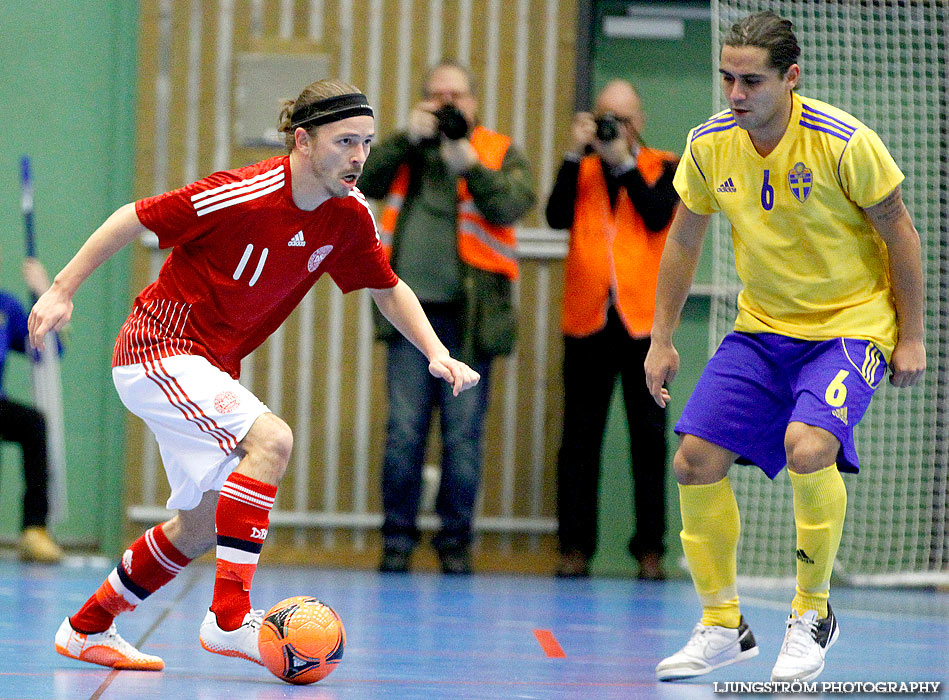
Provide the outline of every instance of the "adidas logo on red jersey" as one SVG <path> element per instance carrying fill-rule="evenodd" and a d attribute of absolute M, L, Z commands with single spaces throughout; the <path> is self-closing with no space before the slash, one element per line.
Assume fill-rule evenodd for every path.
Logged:
<path fill-rule="evenodd" d="M 300 230 L 291 238 L 287 245 L 293 247 L 301 247 L 306 245 L 302 230 Z"/>

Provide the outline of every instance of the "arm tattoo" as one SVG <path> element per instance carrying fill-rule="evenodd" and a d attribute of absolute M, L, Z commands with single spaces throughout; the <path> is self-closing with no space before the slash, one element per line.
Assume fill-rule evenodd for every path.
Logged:
<path fill-rule="evenodd" d="M 905 207 L 902 200 L 901 191 L 901 187 L 897 186 L 891 193 L 880 202 L 867 210 L 873 220 L 882 223 L 894 223 L 904 215 Z"/>

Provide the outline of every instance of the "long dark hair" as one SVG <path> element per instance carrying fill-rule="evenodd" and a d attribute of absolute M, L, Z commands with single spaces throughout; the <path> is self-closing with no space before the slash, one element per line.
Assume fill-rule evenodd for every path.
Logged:
<path fill-rule="evenodd" d="M 784 75 L 792 64 L 797 63 L 801 50 L 794 32 L 792 23 L 769 10 L 750 15 L 733 24 L 723 41 L 723 45 L 735 47 L 748 46 L 758 47 L 767 50 L 770 65 Z"/>

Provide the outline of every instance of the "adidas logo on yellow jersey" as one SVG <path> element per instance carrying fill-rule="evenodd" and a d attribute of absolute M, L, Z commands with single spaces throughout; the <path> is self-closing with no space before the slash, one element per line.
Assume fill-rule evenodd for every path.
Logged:
<path fill-rule="evenodd" d="M 732 178 L 727 178 L 717 189 L 718 192 L 729 193 L 734 193 L 738 191 L 733 182 Z"/>

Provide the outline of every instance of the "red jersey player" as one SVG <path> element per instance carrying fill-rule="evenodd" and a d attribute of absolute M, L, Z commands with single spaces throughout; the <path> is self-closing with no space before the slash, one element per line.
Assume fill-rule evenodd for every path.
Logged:
<path fill-rule="evenodd" d="M 280 124 L 290 154 L 231 171 L 216 173 L 183 188 L 121 207 L 94 232 L 35 305 L 29 320 L 31 342 L 41 348 L 46 332 L 60 328 L 71 318 L 74 291 L 98 266 L 146 230 L 154 231 L 161 246 L 173 248 L 156 281 L 141 293 L 120 332 L 113 356 L 113 378 L 123 404 L 143 419 L 156 436 L 171 489 L 167 505 L 178 514 L 149 530 L 130 546 L 114 570 L 77 613 L 65 619 L 54 637 L 57 651 L 65 656 L 116 668 L 160 671 L 165 666 L 161 658 L 141 653 L 118 635 L 113 621 L 173 578 L 188 562 L 216 545 L 216 575 L 212 602 L 200 629 L 200 642 L 207 651 L 261 663 L 256 642 L 263 612 L 251 609 L 249 594 L 279 482 L 287 468 L 292 442 L 291 428 L 238 382 L 240 360 L 263 342 L 286 318 L 325 271 L 344 292 L 367 287 L 380 310 L 428 358 L 430 372 L 452 384 L 454 395 L 478 383 L 478 373 L 451 357 L 437 337 L 411 289 L 392 272 L 380 247 L 372 215 L 356 184 L 375 132 L 372 112 L 363 93 L 335 79 L 309 85 L 295 101 L 285 101 Z"/>

